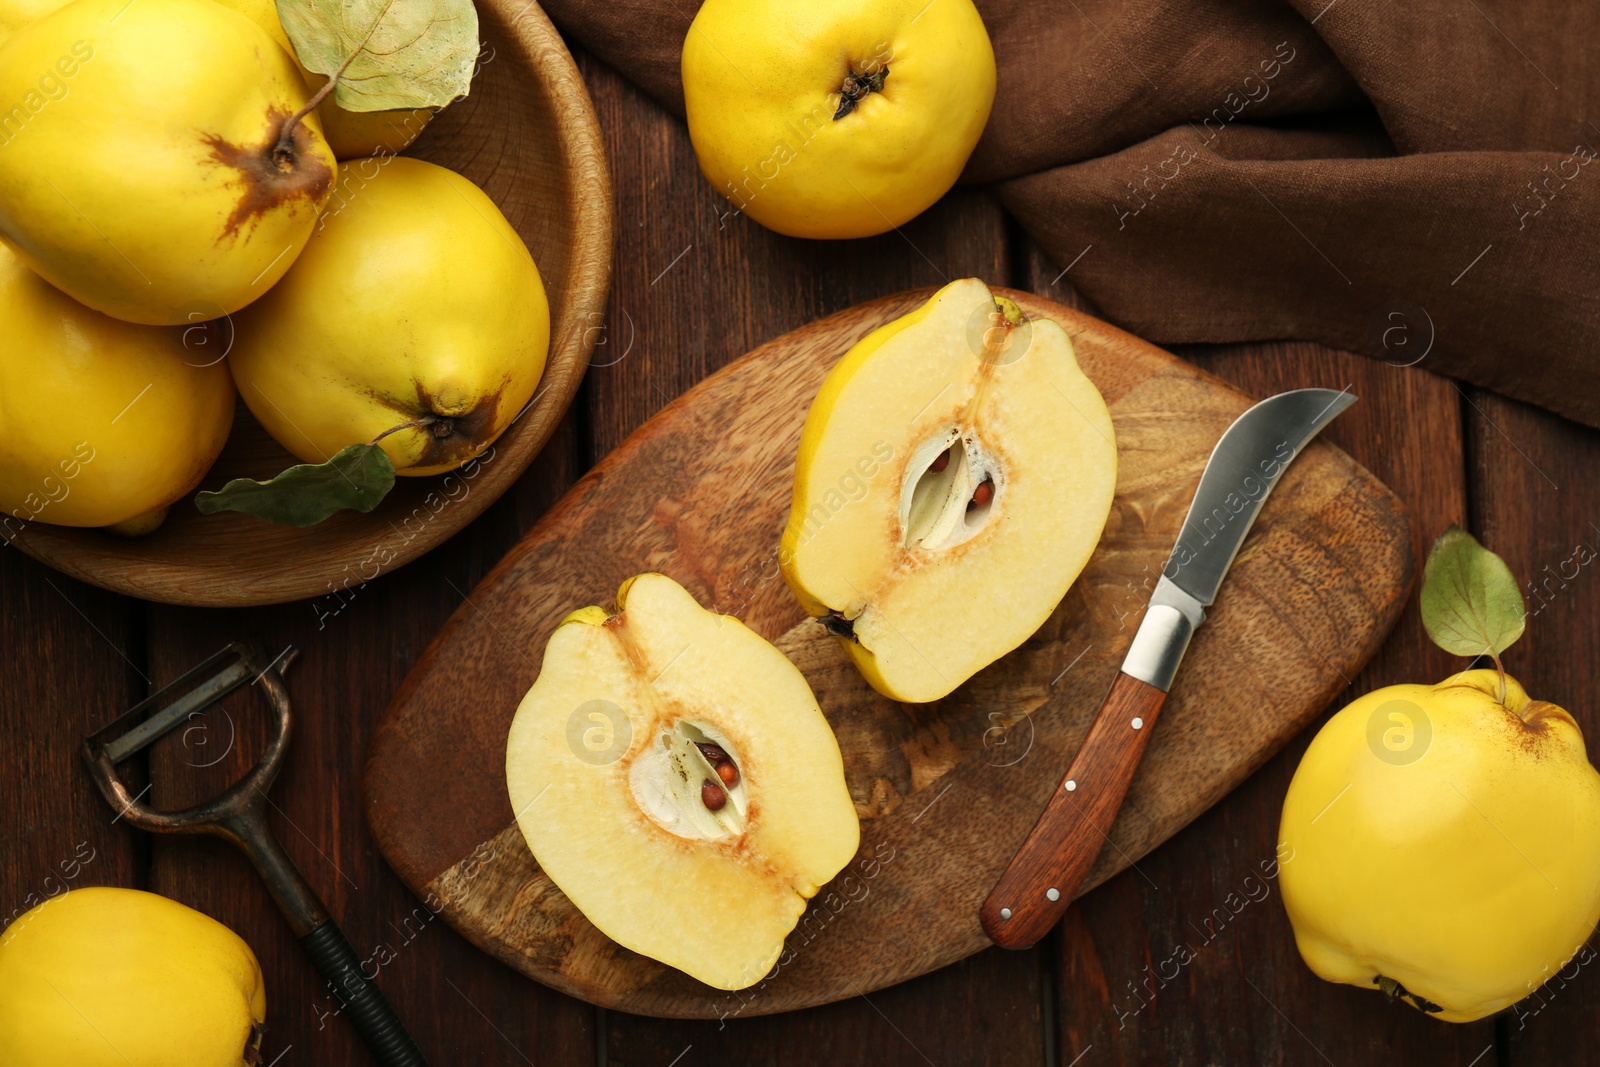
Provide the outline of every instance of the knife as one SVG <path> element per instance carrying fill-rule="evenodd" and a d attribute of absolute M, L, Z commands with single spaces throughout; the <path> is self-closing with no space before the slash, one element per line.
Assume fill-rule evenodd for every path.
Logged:
<path fill-rule="evenodd" d="M 1020 949 L 1033 945 L 1049 931 L 1069 905 L 1104 845 L 1184 653 L 1264 502 L 1294 457 L 1320 430 L 1358 398 L 1346 390 L 1300 389 L 1269 396 L 1240 415 L 1221 436 L 1206 465 L 1189 511 L 1128 652 L 1082 744 L 1033 827 L 980 908 L 980 921 L 987 936 L 1000 947 Z"/>

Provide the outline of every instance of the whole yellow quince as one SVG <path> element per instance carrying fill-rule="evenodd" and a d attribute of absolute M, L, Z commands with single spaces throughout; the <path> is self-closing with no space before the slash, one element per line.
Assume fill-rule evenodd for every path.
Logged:
<path fill-rule="evenodd" d="M 158 522 L 165 509 L 200 481 L 222 448 L 230 429 L 235 395 L 229 374 L 204 326 L 182 328 L 140 326 L 116 320 L 78 304 L 26 268 L 10 251 L 0 246 L 0 318 L 6 337 L 0 348 L 0 513 L 0 533 L 7 541 L 30 520 L 69 526 L 110 526 L 132 522 L 123 532 L 143 532 Z"/>
<path fill-rule="evenodd" d="M 688 129 L 702 169 L 717 191 L 762 225 L 793 237 L 850 238 L 879 234 L 905 223 L 934 203 L 954 184 L 983 131 L 993 102 L 996 74 L 993 50 L 982 20 L 971 0 L 884 0 L 870 4 L 854 0 L 706 0 L 692 24 L 681 56 Z"/>
<path fill-rule="evenodd" d="M 1537 989 L 1578 951 L 1600 919 L 1600 774 L 1589 764 L 1580 730 L 1568 711 L 1530 698 L 1519 684 L 1507 677 L 1502 703 L 1498 671 L 1471 669 L 1433 686 L 1395 684 L 1358 698 L 1328 721 L 1308 748 L 1287 792 L 1281 827 L 1283 897 L 1302 957 L 1319 977 L 1397 995 L 1446 1021 L 1469 1022 L 1506 1007 Z"/>
<path fill-rule="evenodd" d="M 42 276 L 84 304 L 125 321 L 156 325 L 193 324 L 236 311 L 267 291 L 294 262 L 333 186 L 336 164 L 314 113 L 296 124 L 286 144 L 279 143 L 287 121 L 310 99 L 298 67 L 258 24 L 211 0 L 77 0 L 17 30 L 0 47 L 0 237 Z"/>
<path fill-rule="evenodd" d="M 162 896 L 134 890 L 95 887 L 72 890 L 23 914 L 0 935 L 0 1063 L 13 1067 L 240 1067 L 250 1049 L 258 1048 L 266 1009 L 263 975 L 251 948 L 230 929 L 208 916 Z"/>
<path fill-rule="evenodd" d="M 549 348 L 549 311 L 545 292 L 531 253 L 491 199 L 466 178 L 430 163 L 404 156 L 351 163 L 336 201 L 292 270 L 272 292 L 236 318 L 237 341 L 229 359 L 241 394 L 255 416 L 280 444 L 306 462 L 323 463 L 348 445 L 378 441 L 400 475 L 427 475 L 452 469 L 486 449 L 533 397 Z"/>

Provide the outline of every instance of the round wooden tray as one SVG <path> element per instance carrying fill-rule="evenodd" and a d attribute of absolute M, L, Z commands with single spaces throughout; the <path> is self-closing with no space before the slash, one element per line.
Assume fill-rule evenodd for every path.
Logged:
<path fill-rule="evenodd" d="M 34 558 L 81 580 L 129 595 L 170 603 L 217 607 L 268 604 L 318 596 L 367 581 L 416 558 L 469 523 L 515 481 L 549 439 L 581 383 L 605 312 L 613 247 L 612 193 L 598 125 L 584 82 L 559 36 L 538 5 L 519 0 L 478 0 L 484 50 L 471 93 L 439 114 L 408 153 L 449 167 L 472 179 L 494 199 L 530 248 L 548 291 L 552 312 L 550 356 L 534 402 L 479 460 L 445 476 L 400 479 L 388 498 L 370 514 L 342 512 L 314 527 L 294 530 L 233 512 L 203 517 L 186 497 L 174 504 L 164 526 L 145 538 L 127 539 L 97 530 L 29 524 L 11 542 Z M 268 477 L 296 461 L 260 428 L 241 401 L 228 444 L 202 485 L 214 489 L 233 476 Z"/>

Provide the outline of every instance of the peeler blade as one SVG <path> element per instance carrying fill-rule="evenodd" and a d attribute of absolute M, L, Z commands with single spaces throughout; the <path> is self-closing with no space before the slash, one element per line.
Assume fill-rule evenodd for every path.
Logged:
<path fill-rule="evenodd" d="M 141 701 L 85 740 L 85 752 L 92 761 L 103 755 L 113 766 L 150 745 L 193 715 L 216 701 L 246 681 L 275 666 L 285 669 L 297 654 L 292 645 L 270 663 L 265 662 L 259 646 L 253 643 L 235 642 L 225 647 L 174 681 Z"/>

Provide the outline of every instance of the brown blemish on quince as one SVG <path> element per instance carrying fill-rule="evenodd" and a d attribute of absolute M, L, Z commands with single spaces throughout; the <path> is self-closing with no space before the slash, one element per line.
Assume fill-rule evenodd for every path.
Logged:
<path fill-rule="evenodd" d="M 510 382 L 508 376 L 495 391 L 484 396 L 470 411 L 457 415 L 439 413 L 435 395 L 420 383 L 416 383 L 415 403 L 399 401 L 383 393 L 372 391 L 367 395 L 398 413 L 404 422 L 429 418 L 435 420 L 421 427 L 425 441 L 422 455 L 406 468 L 456 467 L 479 454 L 503 427 L 496 428 L 501 399 Z"/>
<path fill-rule="evenodd" d="M 1550 721 L 1557 719 L 1570 722 L 1572 717 L 1565 709 L 1546 701 L 1532 700 L 1520 712 L 1523 722 L 1530 730 L 1544 730 Z"/>
<path fill-rule="evenodd" d="M 315 150 L 317 135 L 302 121 L 293 133 L 293 162 L 285 168 L 276 160 L 274 151 L 281 129 L 292 113 L 285 108 L 273 107 L 268 111 L 268 132 L 261 142 L 253 145 L 238 145 L 212 133 L 201 134 L 202 141 L 209 146 L 212 161 L 237 171 L 240 176 L 239 198 L 218 240 L 237 238 L 245 228 L 273 212 L 303 200 L 314 210 L 329 193 L 333 182 L 333 170 Z"/>
<path fill-rule="evenodd" d="M 1547 754 L 1549 744 L 1554 743 L 1557 735 L 1554 731 L 1556 724 L 1564 722 L 1576 728 L 1576 724 L 1569 712 L 1555 704 L 1540 700 L 1530 700 L 1521 708 L 1511 712 L 1520 728 L 1517 732 L 1523 749 L 1536 757 L 1542 757 Z"/>
<path fill-rule="evenodd" d="M 502 382 L 499 388 L 482 398 L 470 411 L 458 416 L 440 416 L 439 421 L 428 427 L 427 444 L 415 466 L 428 467 L 447 465 L 454 466 L 465 462 L 484 448 L 496 430 L 501 397 L 509 384 L 509 380 Z M 417 403 L 421 411 L 437 414 L 435 399 L 425 387 L 417 383 Z"/>

